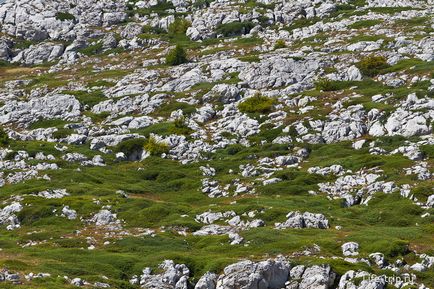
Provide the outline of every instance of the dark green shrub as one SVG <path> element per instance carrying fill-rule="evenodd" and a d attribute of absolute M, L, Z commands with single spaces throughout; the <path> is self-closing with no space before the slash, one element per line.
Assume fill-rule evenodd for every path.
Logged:
<path fill-rule="evenodd" d="M 349 28 L 356 29 L 368 28 L 374 26 L 383 22 L 382 20 L 372 19 L 374 20 L 364 20 L 356 22 L 350 25 Z"/>
<path fill-rule="evenodd" d="M 189 135 L 191 132 L 192 134 L 192 129 L 188 127 L 185 121 L 185 119 L 184 117 L 180 117 L 175 120 L 172 127 L 169 128 L 169 133 L 181 135 Z"/>
<path fill-rule="evenodd" d="M 10 140 L 7 133 L 6 133 L 2 127 L 0 127 L 0 146 L 3 147 L 7 146 L 10 142 Z"/>
<path fill-rule="evenodd" d="M 187 30 L 191 25 L 191 23 L 185 19 L 177 18 L 174 22 L 169 25 L 168 30 L 168 34 L 171 36 L 182 34 L 185 34 Z"/>
<path fill-rule="evenodd" d="M 328 91 L 335 91 L 344 89 L 349 87 L 353 84 L 351 82 L 343 81 L 338 81 L 332 80 L 325 78 L 321 78 L 315 82 L 315 87 L 317 90 Z"/>
<path fill-rule="evenodd" d="M 249 33 L 251 29 L 255 26 L 252 22 L 244 21 L 246 22 L 235 22 L 223 24 L 219 25 L 216 29 L 216 34 L 221 34 L 225 37 L 233 36 L 237 35 L 241 35 Z"/>
<path fill-rule="evenodd" d="M 275 100 L 274 99 L 263 96 L 256 94 L 256 95 L 252 97 L 247 99 L 238 105 L 238 108 L 241 112 L 246 113 L 265 113 L 271 111 L 272 107 L 275 102 Z"/>
<path fill-rule="evenodd" d="M 379 74 L 381 70 L 388 68 L 389 66 L 385 57 L 383 56 L 379 56 L 372 55 L 365 57 L 359 61 L 356 65 L 364 75 L 371 77 L 375 76 Z"/>
<path fill-rule="evenodd" d="M 76 20 L 75 16 L 69 13 L 65 12 L 59 12 L 57 13 L 56 14 L 56 19 L 61 21 L 65 21 L 70 20 L 74 21 Z"/>
<path fill-rule="evenodd" d="M 214 0 L 196 0 L 193 5 L 193 7 L 198 9 L 205 8 L 210 6 L 210 3 Z"/>
<path fill-rule="evenodd" d="M 230 155 L 234 155 L 242 151 L 245 148 L 241 145 L 239 144 L 235 144 L 228 146 L 226 150 L 227 154 Z"/>
<path fill-rule="evenodd" d="M 73 133 L 73 130 L 64 128 L 60 128 L 52 134 L 54 138 L 59 139 L 65 138 L 69 136 L 69 135 Z"/>
<path fill-rule="evenodd" d="M 279 39 L 275 42 L 274 46 L 274 50 L 275 49 L 285 48 L 286 46 L 286 44 L 284 40 L 283 39 Z"/>
<path fill-rule="evenodd" d="M 81 104 L 86 105 L 90 107 L 92 107 L 102 101 L 107 99 L 106 98 L 102 90 L 95 90 L 90 92 L 86 91 L 64 91 L 64 93 L 74 95 Z M 104 82 L 99 83 L 104 85 Z"/>
<path fill-rule="evenodd" d="M 157 141 L 154 137 L 150 137 L 147 141 L 143 146 L 144 149 L 152 155 L 158 156 L 164 153 L 168 153 L 169 149 L 169 147 L 167 144 L 160 142 Z"/>
<path fill-rule="evenodd" d="M 166 59 L 166 64 L 173 66 L 182 64 L 187 62 L 187 57 L 185 49 L 181 46 L 180 45 L 176 45 L 176 47 L 167 54 Z"/>
<path fill-rule="evenodd" d="M 102 42 L 98 42 L 89 46 L 78 50 L 81 53 L 85 55 L 90 56 L 95 55 L 101 52 L 102 50 L 103 44 Z"/>
<path fill-rule="evenodd" d="M 143 149 L 145 142 L 146 141 L 142 138 L 137 138 L 133 139 L 125 140 L 117 145 L 115 150 L 118 152 L 122 152 L 127 156 L 129 156 L 133 154 L 138 151 L 140 151 Z"/>

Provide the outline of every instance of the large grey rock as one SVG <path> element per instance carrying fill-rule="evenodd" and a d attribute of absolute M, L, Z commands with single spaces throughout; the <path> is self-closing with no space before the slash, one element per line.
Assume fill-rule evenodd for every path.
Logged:
<path fill-rule="evenodd" d="M 208 272 L 202 276 L 196 284 L 194 288 L 195 289 L 216 289 L 216 286 L 218 275 L 214 273 Z"/>
<path fill-rule="evenodd" d="M 330 120 L 325 123 L 322 133 L 322 136 L 327 143 L 346 140 L 350 140 L 361 137 L 363 135 L 367 132 L 366 119 L 366 114 L 362 105 L 354 105 L 356 106 L 351 106 L 338 112 L 329 114 L 329 118 Z"/>
<path fill-rule="evenodd" d="M 256 89 L 275 88 L 279 88 L 300 82 L 307 84 L 312 84 L 315 71 L 321 66 L 317 59 L 297 60 L 290 58 L 284 58 L 280 56 L 274 56 L 272 57 L 268 57 L 262 60 L 258 63 L 251 63 L 239 74 L 239 78 L 244 81 L 247 82 L 250 87 Z"/>
<path fill-rule="evenodd" d="M 74 0 L 49 0 L 6 0 L 4 4 L 0 6 L 0 22 L 3 32 L 19 38 L 36 41 L 41 41 L 47 38 L 69 40 L 73 39 L 82 33 L 83 27 L 87 27 L 107 25 L 112 25 L 125 20 L 127 16 L 125 12 L 126 6 L 123 1 L 105 0 L 101 1 L 97 0 L 82 1 Z M 62 14 L 57 13 L 63 13 L 69 17 L 62 17 Z M 72 16 L 75 19 L 68 19 Z"/>
<path fill-rule="evenodd" d="M 148 267 L 144 269 L 141 276 L 135 276 L 129 281 L 134 284 L 139 284 L 142 288 L 151 289 L 187 289 L 188 283 L 188 278 L 190 271 L 185 264 L 177 264 L 171 260 L 166 260 L 158 266 L 163 272 L 159 274 L 152 274 L 152 270 Z"/>
<path fill-rule="evenodd" d="M 53 119 L 57 118 L 66 120 L 68 119 L 72 120 L 80 115 L 80 103 L 74 96 L 61 94 L 57 94 L 38 98 L 32 98 L 29 102 L 17 101 L 16 100 L 8 102 L 0 108 L 0 123 L 4 124 L 7 123 L 16 123 L 27 124 L 35 121 L 39 119 Z"/>
<path fill-rule="evenodd" d="M 43 64 L 41 63 L 53 61 L 63 55 L 64 50 L 64 46 L 61 44 L 52 43 L 46 42 L 48 43 L 42 43 L 37 45 L 33 45 L 26 49 L 22 51 L 16 56 L 12 60 L 12 62 L 17 62 L 22 63 L 28 65 Z"/>
<path fill-rule="evenodd" d="M 101 210 L 96 214 L 92 217 L 90 221 L 94 223 L 98 226 L 104 226 L 108 225 L 117 221 L 116 214 L 111 213 L 109 210 L 105 209 Z"/>
<path fill-rule="evenodd" d="M 330 269 L 332 268 L 328 265 L 317 265 L 310 267 L 306 268 L 302 276 L 302 279 L 299 285 L 298 289 L 326 289 L 331 288 L 337 275 Z"/>
<path fill-rule="evenodd" d="M 342 250 L 344 256 L 355 256 L 359 254 L 358 251 L 359 247 L 358 243 L 354 242 L 348 242 L 346 243 L 345 243 L 341 246 Z"/>
<path fill-rule="evenodd" d="M 381 289 L 386 288 L 386 282 L 384 276 L 376 276 L 364 271 L 357 271 L 350 270 L 345 273 L 340 279 L 338 289 Z"/>
<path fill-rule="evenodd" d="M 16 213 L 20 212 L 23 208 L 23 206 L 18 202 L 14 202 L 9 205 L 6 206 L 2 209 L 0 209 L 0 224 L 8 224 L 7 228 L 8 230 L 12 230 L 20 227 L 20 223 L 16 215 Z"/>
<path fill-rule="evenodd" d="M 242 261 L 228 266 L 224 269 L 224 273 L 218 277 L 216 289 L 226 289 L 230 288 L 245 289 L 279 289 L 283 287 L 288 279 L 289 273 L 291 266 L 285 259 L 279 259 L 273 260 L 269 260 L 256 263 L 249 261 Z"/>
<path fill-rule="evenodd" d="M 307 212 L 302 213 L 295 211 L 287 214 L 287 220 L 283 223 L 276 223 L 275 226 L 277 229 L 296 228 L 316 228 L 325 229 L 329 227 L 328 221 L 323 214 L 315 214 Z"/>

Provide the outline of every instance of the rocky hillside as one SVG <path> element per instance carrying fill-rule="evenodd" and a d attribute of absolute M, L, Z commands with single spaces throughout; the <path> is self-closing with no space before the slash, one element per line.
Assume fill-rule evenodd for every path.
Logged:
<path fill-rule="evenodd" d="M 0 288 L 64 289 L 68 288 L 167 289 L 434 289 L 434 0 L 126 0 L 0 0 Z"/>

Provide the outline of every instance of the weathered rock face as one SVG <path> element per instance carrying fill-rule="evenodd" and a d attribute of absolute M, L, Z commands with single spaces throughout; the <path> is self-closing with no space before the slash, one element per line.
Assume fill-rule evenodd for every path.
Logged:
<path fill-rule="evenodd" d="M 379 276 L 375 278 L 369 278 L 372 277 L 369 273 L 362 271 L 355 272 L 357 271 L 350 270 L 344 274 L 341 278 L 339 282 L 339 289 L 353 288 L 360 289 L 382 289 L 386 287 L 386 282 L 384 276 Z M 361 283 L 356 281 L 362 279 Z"/>
<path fill-rule="evenodd" d="M 206 274 L 202 276 L 196 284 L 194 288 L 195 289 L 216 289 L 216 286 L 218 275 L 210 272 L 207 272 Z"/>
<path fill-rule="evenodd" d="M 278 229 L 293 228 L 298 228 L 296 229 L 305 228 L 316 228 L 325 229 L 329 227 L 328 221 L 323 214 L 315 214 L 307 212 L 301 213 L 297 211 L 288 213 L 286 217 L 289 218 L 283 223 L 276 223 L 275 227 Z"/>
<path fill-rule="evenodd" d="M 10 101 L 0 108 L 0 123 L 4 124 L 13 122 L 20 124 L 30 123 L 40 119 L 52 119 L 56 118 L 63 119 L 74 119 L 80 115 L 80 104 L 74 96 L 69 95 L 55 94 L 55 95 L 38 98 L 34 98 L 27 102 L 17 101 Z"/>
<path fill-rule="evenodd" d="M 220 276 L 208 272 L 202 276 L 196 285 L 195 289 L 277 289 L 286 288 L 290 289 L 294 288 L 313 289 L 319 288 L 326 289 L 332 288 L 336 278 L 336 274 L 331 269 L 330 265 L 318 265 L 307 267 L 300 265 L 293 267 L 282 257 L 277 258 L 255 263 L 249 260 L 237 262 L 226 267 Z"/>
<path fill-rule="evenodd" d="M 336 275 L 331 269 L 330 265 L 322 265 L 320 266 L 314 266 L 306 268 L 303 273 L 301 281 L 298 288 L 303 289 L 326 289 L 331 288 L 334 282 Z"/>
<path fill-rule="evenodd" d="M 276 88 L 284 87 L 293 84 L 295 84 L 307 86 L 312 85 L 314 73 L 320 66 L 320 64 L 317 59 L 295 60 L 291 58 L 285 58 L 278 56 L 270 57 L 263 60 L 259 63 L 253 63 L 249 65 L 239 74 L 239 78 L 247 83 L 250 87 L 255 89 Z"/>
<path fill-rule="evenodd" d="M 40 41 L 48 38 L 70 40 L 76 38 L 81 32 L 86 25 L 93 26 L 111 25 L 122 21 L 126 18 L 125 5 L 123 2 L 109 0 L 99 1 L 94 0 L 90 1 L 80 1 L 74 0 L 64 1 L 42 0 L 35 1 L 21 0 L 8 0 L 0 6 L 0 23 L 2 27 L 2 31 L 10 35 L 29 40 Z"/>
<path fill-rule="evenodd" d="M 32 46 L 22 51 L 12 59 L 12 62 L 17 62 L 29 65 L 41 64 L 48 61 L 49 62 L 54 60 L 62 55 L 64 51 L 64 47 L 62 44 L 58 44 L 46 42 L 40 44 Z"/>
<path fill-rule="evenodd" d="M 362 136 L 367 132 L 367 128 L 365 122 L 366 117 L 362 105 L 358 105 L 356 106 L 348 107 L 348 109 L 342 111 L 337 114 L 333 114 L 329 115 L 330 121 L 326 122 L 322 132 L 322 136 L 327 143 L 354 139 Z"/>
<path fill-rule="evenodd" d="M 290 268 L 290 264 L 285 260 L 269 260 L 257 263 L 250 261 L 244 261 L 230 265 L 224 269 L 224 273 L 218 277 L 216 289 L 236 288 L 251 289 L 275 289 L 284 287 L 285 283 L 288 279 Z"/>
<path fill-rule="evenodd" d="M 20 211 L 24 208 L 21 204 L 17 202 L 13 202 L 12 204 L 6 206 L 0 210 L 0 224 L 6 224 L 8 230 L 12 230 L 20 227 L 20 222 L 17 217 L 15 213 L 21 212 Z"/>
<path fill-rule="evenodd" d="M 171 260 L 166 260 L 158 266 L 163 272 L 160 274 L 152 274 L 152 270 L 149 268 L 145 268 L 142 275 L 133 277 L 130 281 L 131 283 L 140 285 L 142 288 L 151 289 L 188 289 L 188 278 L 190 271 L 185 264 L 177 264 Z"/>
<path fill-rule="evenodd" d="M 358 255 L 358 251 L 359 247 L 358 243 L 353 242 L 349 242 L 347 243 L 346 243 L 341 246 L 342 250 L 344 256 L 354 256 Z"/>

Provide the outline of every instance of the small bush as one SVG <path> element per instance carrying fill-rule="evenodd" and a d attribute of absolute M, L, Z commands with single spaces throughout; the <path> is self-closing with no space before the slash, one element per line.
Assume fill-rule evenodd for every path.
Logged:
<path fill-rule="evenodd" d="M 251 22 L 246 21 L 244 22 L 235 22 L 223 24 L 219 25 L 216 29 L 216 34 L 221 34 L 225 37 L 233 36 L 237 35 L 241 35 L 249 33 L 250 31 L 254 26 L 255 25 Z"/>
<path fill-rule="evenodd" d="M 364 20 L 356 22 L 350 25 L 349 28 L 353 29 L 357 29 L 368 28 L 374 26 L 383 22 L 382 20 L 377 20 L 373 19 L 375 20 Z"/>
<path fill-rule="evenodd" d="M 176 119 L 173 124 L 174 124 L 173 127 L 170 127 L 169 132 L 174 134 L 183 135 L 189 135 L 192 131 L 192 129 L 188 127 L 185 121 L 185 118 L 183 117 L 179 117 L 181 118 Z"/>
<path fill-rule="evenodd" d="M 167 144 L 160 142 L 157 141 L 154 137 L 150 137 L 146 143 L 144 144 L 143 148 L 151 154 L 151 155 L 158 156 L 164 153 L 168 153 L 169 151 L 169 147 Z"/>
<path fill-rule="evenodd" d="M 274 49 L 276 49 L 285 48 L 286 46 L 286 44 L 284 40 L 283 39 L 279 39 L 275 42 Z"/>
<path fill-rule="evenodd" d="M 74 130 L 64 128 L 60 128 L 52 134 L 55 139 L 62 139 L 67 137 L 74 132 L 72 131 Z"/>
<path fill-rule="evenodd" d="M 328 91 L 335 91 L 345 89 L 349 87 L 353 84 L 352 82 L 344 81 L 339 81 L 331 80 L 326 78 L 322 78 L 315 82 L 315 87 L 317 90 Z"/>
<path fill-rule="evenodd" d="M 145 142 L 146 141 L 142 138 L 137 138 L 133 139 L 125 140 L 117 145 L 115 150 L 118 152 L 122 152 L 127 156 L 129 156 L 133 154 L 138 151 L 140 151 L 143 149 Z"/>
<path fill-rule="evenodd" d="M 265 113 L 271 111 L 272 107 L 275 102 L 275 100 L 274 99 L 263 96 L 256 94 L 256 95 L 252 97 L 247 99 L 238 105 L 238 108 L 241 112 L 246 113 Z"/>
<path fill-rule="evenodd" d="M 0 147 L 4 147 L 7 146 L 10 142 L 10 140 L 7 133 L 6 133 L 2 127 L 0 127 Z"/>
<path fill-rule="evenodd" d="M 213 0 L 196 0 L 193 5 L 194 8 L 199 9 L 205 8 L 210 6 L 210 5 Z"/>
<path fill-rule="evenodd" d="M 87 56 L 90 56 L 95 55 L 101 52 L 103 47 L 103 43 L 102 42 L 98 42 L 89 46 L 78 50 L 78 52 L 79 52 Z"/>
<path fill-rule="evenodd" d="M 76 20 L 74 16 L 75 15 L 73 15 L 69 13 L 62 12 L 58 12 L 56 15 L 56 19 L 61 21 L 65 21 L 70 20 L 74 21 Z"/>
<path fill-rule="evenodd" d="M 166 57 L 166 64 L 173 66 L 179 65 L 187 62 L 187 58 L 185 49 L 182 46 L 178 45 L 174 48 L 174 49 L 169 52 Z"/>
<path fill-rule="evenodd" d="M 388 68 L 389 66 L 385 57 L 381 56 L 380 56 L 371 55 L 366 57 L 361 60 L 356 65 L 364 75 L 371 77 L 375 76 L 379 74 L 381 70 Z"/>
<path fill-rule="evenodd" d="M 177 18 L 174 22 L 169 25 L 168 30 L 168 34 L 171 36 L 182 34 L 185 34 L 187 30 L 191 25 L 192 24 L 188 21 L 184 19 Z"/>

